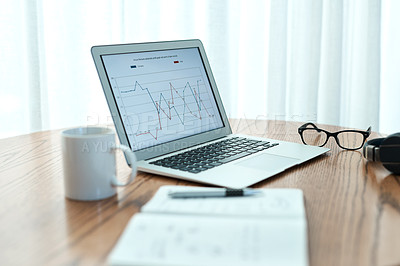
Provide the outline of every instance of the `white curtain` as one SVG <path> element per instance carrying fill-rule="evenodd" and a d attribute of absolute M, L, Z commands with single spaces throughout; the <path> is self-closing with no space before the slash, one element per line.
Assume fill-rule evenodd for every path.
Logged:
<path fill-rule="evenodd" d="M 115 0 L 88 1 L 12 0 L 3 2 L 0 15 L 0 138 L 42 130 L 74 126 L 111 123 L 111 119 L 90 53 L 92 45 L 199 38 L 203 41 L 228 115 L 233 118 L 246 118 L 308 121 L 364 129 L 372 124 L 373 130 L 388 133 L 400 131 L 398 102 L 400 98 L 400 76 L 397 72 L 400 64 L 400 38 L 397 27 L 400 23 L 400 2 L 393 0 L 350 0 L 250 0 L 246 1 L 232 0 L 171 0 L 167 1 Z"/>

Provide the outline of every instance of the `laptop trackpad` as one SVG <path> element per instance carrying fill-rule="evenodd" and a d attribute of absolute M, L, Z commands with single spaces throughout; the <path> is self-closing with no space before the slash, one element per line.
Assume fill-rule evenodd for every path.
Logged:
<path fill-rule="evenodd" d="M 288 168 L 296 164 L 300 159 L 282 156 L 263 153 L 258 155 L 236 163 L 236 165 L 240 166 L 247 167 L 254 169 L 263 170 L 267 170 L 271 171 Z"/>

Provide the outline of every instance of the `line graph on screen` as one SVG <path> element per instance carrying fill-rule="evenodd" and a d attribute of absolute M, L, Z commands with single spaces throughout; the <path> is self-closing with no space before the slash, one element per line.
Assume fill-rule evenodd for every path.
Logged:
<path fill-rule="evenodd" d="M 212 96 L 207 89 L 199 68 L 186 68 L 188 69 L 173 70 L 112 78 L 113 88 L 120 106 L 123 116 L 125 128 L 129 130 L 129 135 L 135 139 L 135 143 L 146 142 L 155 144 L 160 141 L 163 142 L 178 135 L 186 135 L 204 131 L 208 128 L 214 128 L 216 122 Z"/>

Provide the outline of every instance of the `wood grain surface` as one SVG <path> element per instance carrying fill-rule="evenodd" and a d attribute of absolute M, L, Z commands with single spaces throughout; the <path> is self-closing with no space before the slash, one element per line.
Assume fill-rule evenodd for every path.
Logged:
<path fill-rule="evenodd" d="M 161 185 L 202 185 L 151 174 L 139 173 L 134 182 L 127 187 L 119 188 L 116 196 L 104 200 L 92 202 L 82 202 L 69 200 L 64 197 L 62 162 L 59 129 L 0 140 L 0 265 L 107 265 L 107 257 L 130 219 L 154 194 Z M 343 151 L 331 139 L 326 146 L 332 150 L 327 154 L 295 167 L 255 185 L 254 187 L 273 188 L 271 187 L 298 188 L 304 191 L 308 226 L 310 265 L 400 265 L 400 181 L 399 176 L 392 175 L 378 163 L 368 163 L 364 160 L 360 151 Z M 301 123 L 294 122 L 255 120 L 231 120 L 231 125 L 234 132 L 301 143 L 297 130 Z M 117 156 L 118 164 L 118 174 L 124 178 L 128 177 L 130 170 L 125 164 L 123 156 L 120 152 Z M 320 125 L 324 128 L 333 131 L 340 130 L 340 127 Z M 378 133 L 373 133 L 370 138 L 380 137 Z"/>

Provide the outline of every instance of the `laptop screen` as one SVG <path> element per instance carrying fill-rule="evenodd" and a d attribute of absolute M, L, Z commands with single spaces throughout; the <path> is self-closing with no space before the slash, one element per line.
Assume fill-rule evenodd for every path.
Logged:
<path fill-rule="evenodd" d="M 183 48 L 166 50 L 102 55 L 101 57 L 112 92 L 131 148 L 136 151 L 219 128 L 224 126 L 222 118 L 219 110 L 201 57 L 198 48 Z"/>

